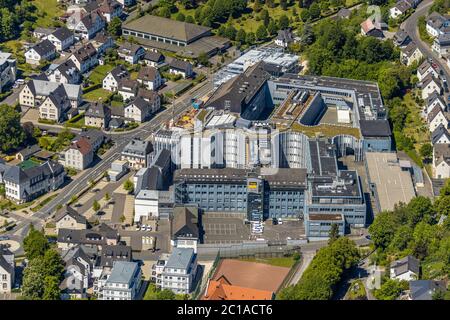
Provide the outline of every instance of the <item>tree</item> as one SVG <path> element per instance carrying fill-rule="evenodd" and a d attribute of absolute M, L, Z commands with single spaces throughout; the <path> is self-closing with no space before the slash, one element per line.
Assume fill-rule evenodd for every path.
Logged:
<path fill-rule="evenodd" d="M 262 10 L 260 15 L 261 19 L 263 22 L 264 26 L 266 26 L 267 27 L 270 21 L 270 16 L 268 11 L 266 10 Z"/>
<path fill-rule="evenodd" d="M 267 27 L 267 32 L 270 33 L 268 34 L 272 36 L 274 35 L 278 32 L 278 28 L 277 23 L 273 20 L 272 19 L 269 23 L 269 25 Z"/>
<path fill-rule="evenodd" d="M 256 40 L 256 36 L 254 32 L 249 32 L 248 34 L 247 32 L 246 38 L 246 42 L 247 44 L 252 45 L 254 44 Z"/>
<path fill-rule="evenodd" d="M 157 294 L 158 300 L 174 300 L 176 296 L 174 292 L 168 289 L 163 289 L 165 290 L 162 290 Z"/>
<path fill-rule="evenodd" d="M 280 6 L 285 12 L 287 9 L 287 0 L 280 0 Z"/>
<path fill-rule="evenodd" d="M 320 249 L 306 270 L 298 283 L 293 287 L 289 287 L 281 291 L 279 295 L 280 299 L 307 300 L 323 300 L 330 299 L 333 294 L 333 290 L 338 282 L 340 281 L 344 271 L 350 268 L 356 264 L 359 258 L 359 253 L 354 242 L 344 237 L 340 237 L 327 246 Z"/>
<path fill-rule="evenodd" d="M 381 289 L 376 289 L 374 292 L 374 296 L 379 300 L 394 300 L 398 298 L 403 290 L 407 288 L 408 284 L 406 281 L 400 281 L 392 279 L 389 279 L 383 283 L 380 288 Z"/>
<path fill-rule="evenodd" d="M 109 201 L 111 198 L 109 194 L 110 193 L 106 193 L 104 197 L 106 201 Z"/>
<path fill-rule="evenodd" d="M 180 13 L 177 14 L 176 19 L 177 21 L 181 21 L 184 22 L 186 18 L 184 14 L 180 12 Z"/>
<path fill-rule="evenodd" d="M 194 18 L 190 15 L 187 15 L 185 19 L 185 22 L 189 23 L 193 23 L 191 24 L 195 23 L 195 22 Z"/>
<path fill-rule="evenodd" d="M 43 232 L 34 229 L 34 225 L 30 225 L 30 229 L 28 234 L 23 241 L 23 245 L 26 257 L 30 260 L 38 257 L 42 257 L 48 249 L 49 245 L 48 241 Z"/>
<path fill-rule="evenodd" d="M 265 4 L 270 8 L 274 8 L 275 6 L 274 0 L 265 0 Z"/>
<path fill-rule="evenodd" d="M 267 35 L 267 31 L 264 25 L 260 25 L 257 30 L 255 36 L 256 34 L 256 39 L 259 41 L 266 39 Z"/>
<path fill-rule="evenodd" d="M 335 223 L 333 223 L 332 225 L 331 223 L 331 228 L 329 232 L 329 239 L 328 243 L 330 244 L 334 242 L 335 240 L 339 238 L 339 225 Z"/>
<path fill-rule="evenodd" d="M 302 10 L 300 13 L 300 17 L 303 22 L 305 22 L 310 18 L 310 14 L 308 10 L 304 9 L 306 10 Z"/>
<path fill-rule="evenodd" d="M 22 288 L 21 286 L 22 296 L 26 299 L 30 299 L 34 300 L 41 299 L 44 291 L 44 285 L 45 287 L 44 281 L 45 277 L 41 259 L 35 258 L 30 260 L 27 266 L 24 270 L 22 281 Z"/>
<path fill-rule="evenodd" d="M 209 64 L 209 59 L 208 55 L 204 52 L 201 52 L 198 56 L 197 61 L 204 66 L 209 66 L 210 62 Z"/>
<path fill-rule="evenodd" d="M 397 226 L 394 219 L 395 219 L 391 213 L 392 212 L 380 212 L 377 216 L 373 223 L 369 226 L 369 232 L 372 238 L 375 247 L 386 248 L 389 244 L 393 237 Z"/>
<path fill-rule="evenodd" d="M 44 279 L 44 291 L 42 297 L 43 300 L 60 300 L 60 296 L 61 292 L 59 286 L 59 281 L 58 277 L 54 276 L 46 276 Z"/>
<path fill-rule="evenodd" d="M 225 36 L 231 40 L 235 40 L 236 35 L 237 31 L 232 25 L 231 25 L 227 27 L 225 31 Z"/>
<path fill-rule="evenodd" d="M 2 151 L 6 152 L 17 147 L 22 144 L 26 137 L 22 127 L 20 124 L 20 113 L 13 108 L 3 103 L 0 107 L 0 147 Z"/>
<path fill-rule="evenodd" d="M 309 8 L 309 13 L 312 19 L 315 19 L 320 17 L 321 11 L 319 6 L 317 2 L 314 2 Z"/>
<path fill-rule="evenodd" d="M 125 181 L 123 186 L 125 190 L 126 191 L 130 194 L 134 192 L 134 185 L 129 179 Z"/>
<path fill-rule="evenodd" d="M 260 2 L 258 1 L 260 0 L 258 0 L 254 2 L 253 7 L 253 11 L 257 13 L 259 13 L 260 12 L 262 7 Z"/>
<path fill-rule="evenodd" d="M 279 23 L 278 23 L 281 30 L 286 29 L 289 27 L 289 19 L 286 15 L 282 15 L 279 19 Z"/>
<path fill-rule="evenodd" d="M 96 212 L 100 210 L 100 205 L 98 201 L 96 200 L 94 200 L 92 207 L 92 209 Z"/>
<path fill-rule="evenodd" d="M 108 25 L 107 29 L 110 34 L 117 37 L 121 35 L 122 26 L 122 22 L 119 17 L 114 17 Z"/>
<path fill-rule="evenodd" d="M 236 41 L 240 43 L 241 45 L 245 43 L 246 41 L 246 37 L 247 35 L 244 29 L 242 28 L 240 29 L 239 29 L 236 35 Z"/>
<path fill-rule="evenodd" d="M 419 151 L 421 156 L 425 159 L 427 160 L 431 159 L 433 152 L 433 148 L 431 144 L 430 143 L 426 143 L 422 145 Z"/>
<path fill-rule="evenodd" d="M 55 249 L 48 249 L 45 253 L 42 259 L 43 267 L 45 268 L 46 274 L 47 275 L 57 277 L 58 280 L 61 276 L 64 270 L 64 263 L 59 254 Z"/>
<path fill-rule="evenodd" d="M 433 205 L 430 199 L 423 196 L 419 196 L 412 199 L 407 206 L 408 210 L 408 221 L 409 225 L 413 227 L 421 221 L 431 222 L 434 216 L 434 212 Z"/>

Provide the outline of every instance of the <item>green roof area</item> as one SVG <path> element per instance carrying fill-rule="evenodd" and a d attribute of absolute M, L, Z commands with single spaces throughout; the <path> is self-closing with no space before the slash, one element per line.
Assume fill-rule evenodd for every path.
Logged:
<path fill-rule="evenodd" d="M 316 126 L 305 126 L 297 122 L 294 122 L 291 127 L 294 131 L 302 132 L 309 137 L 314 137 L 319 134 L 323 135 L 327 137 L 333 137 L 337 135 L 349 135 L 359 139 L 362 137 L 358 128 L 341 126 L 337 126 L 326 124 L 320 124 Z"/>
<path fill-rule="evenodd" d="M 17 165 L 22 169 L 25 170 L 34 167 L 39 166 L 40 164 L 39 162 L 29 159 L 24 161 Z"/>

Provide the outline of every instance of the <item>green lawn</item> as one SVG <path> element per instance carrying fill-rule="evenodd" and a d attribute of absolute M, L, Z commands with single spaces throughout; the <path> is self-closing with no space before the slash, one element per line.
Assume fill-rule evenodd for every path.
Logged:
<path fill-rule="evenodd" d="M 89 77 L 89 80 L 95 84 L 102 83 L 107 73 L 111 71 L 114 67 L 114 66 L 107 64 L 105 65 L 100 65 L 98 66 L 94 69 Z"/>
<path fill-rule="evenodd" d="M 264 258 L 243 258 L 239 260 L 245 261 L 262 263 L 267 264 L 274 266 L 285 267 L 290 268 L 294 265 L 295 261 L 293 257 L 292 256 L 288 257 L 284 257 Z"/>
<path fill-rule="evenodd" d="M 100 88 L 95 90 L 94 90 L 83 95 L 83 99 L 94 102 L 95 101 L 99 101 L 103 102 L 111 93 L 110 91 Z"/>
<path fill-rule="evenodd" d="M 411 93 L 407 93 L 403 98 L 403 102 L 404 102 L 409 111 L 406 119 L 406 123 L 403 133 L 408 136 L 413 137 L 417 141 L 416 146 L 416 151 L 418 152 L 422 144 L 430 142 L 430 134 L 428 128 L 428 126 L 423 118 L 422 118 L 420 113 L 422 108 L 415 102 L 413 98 Z"/>
<path fill-rule="evenodd" d="M 49 27 L 53 26 L 53 22 L 57 19 L 64 14 L 64 10 L 59 7 L 57 0 L 34 0 L 33 3 L 37 8 L 37 19 L 34 26 L 45 27 Z"/>
<path fill-rule="evenodd" d="M 233 26 L 237 29 L 244 28 L 246 32 L 256 32 L 257 29 L 262 22 L 263 21 L 256 21 L 256 17 L 261 13 L 255 13 L 252 11 L 249 13 L 243 14 L 241 17 L 233 20 Z M 294 7 L 297 12 L 297 15 L 299 15 L 302 9 L 298 7 L 298 3 L 294 3 L 291 7 L 290 5 L 285 12 L 279 5 L 279 0 L 276 0 L 273 2 L 277 5 L 273 8 L 270 8 L 265 5 L 260 6 L 263 9 L 267 9 L 271 18 L 277 19 L 284 14 L 289 18 L 294 18 L 293 11 Z M 172 15 L 172 19 L 176 19 L 177 14 L 180 12 L 186 16 L 190 14 L 193 18 L 195 14 L 195 9 L 191 9 L 187 10 L 182 5 L 178 4 L 177 6 L 179 11 Z M 298 26 L 299 22 L 295 22 L 291 25 L 294 27 Z M 253 7 L 253 3 L 248 2 L 248 7 L 251 8 Z"/>

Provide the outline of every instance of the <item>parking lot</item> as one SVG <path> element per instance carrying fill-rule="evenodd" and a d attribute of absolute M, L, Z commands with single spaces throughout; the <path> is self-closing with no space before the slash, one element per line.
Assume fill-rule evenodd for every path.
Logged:
<path fill-rule="evenodd" d="M 244 225 L 244 217 L 242 214 L 224 213 L 205 213 L 202 218 L 204 233 L 204 243 L 209 244 L 226 244 L 239 243 L 246 240 L 249 240 L 250 234 L 250 230 L 249 225 Z"/>
<path fill-rule="evenodd" d="M 305 236 L 305 231 L 303 221 L 285 221 L 281 224 L 273 225 L 267 220 L 264 224 L 263 233 L 259 234 L 251 234 L 251 224 L 244 224 L 245 215 L 229 213 L 205 213 L 202 218 L 204 233 L 204 244 L 230 244 L 241 243 L 242 241 L 253 240 L 260 238 L 267 240 L 276 240 L 274 241 L 286 240 L 287 238 L 298 239 Z"/>

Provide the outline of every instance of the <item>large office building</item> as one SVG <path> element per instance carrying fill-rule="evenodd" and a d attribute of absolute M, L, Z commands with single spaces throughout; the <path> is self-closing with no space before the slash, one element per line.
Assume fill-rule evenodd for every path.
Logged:
<path fill-rule="evenodd" d="M 305 153 L 310 156 L 304 168 L 274 168 L 266 167 L 250 169 L 236 169 L 232 168 L 212 169 L 181 169 L 176 171 L 174 177 L 175 202 L 181 204 L 195 204 L 205 211 L 245 213 L 248 220 L 264 220 L 270 218 L 296 218 L 305 217 L 305 221 L 309 213 L 332 214 L 342 214 L 347 226 L 361 227 L 366 224 L 366 205 L 359 178 L 356 171 L 338 170 L 335 146 L 324 140 L 311 140 L 306 146 Z"/>

